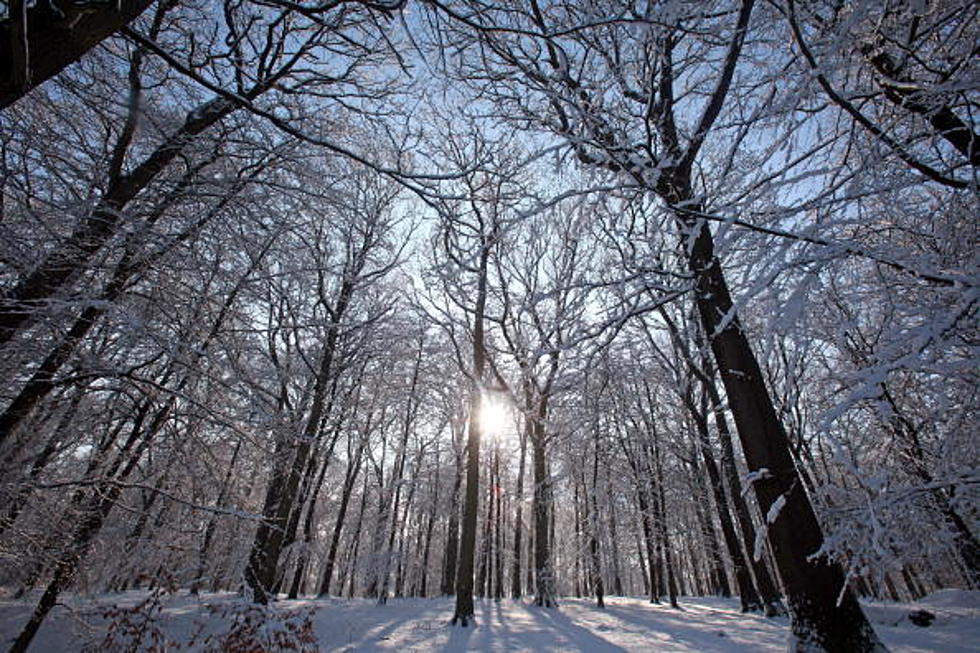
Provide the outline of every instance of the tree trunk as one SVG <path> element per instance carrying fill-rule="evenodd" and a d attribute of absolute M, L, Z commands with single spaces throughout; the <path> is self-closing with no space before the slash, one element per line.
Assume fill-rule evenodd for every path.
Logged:
<path fill-rule="evenodd" d="M 351 496 L 361 467 L 364 446 L 363 439 L 354 458 L 349 463 L 342 491 L 341 499 L 322 576 L 319 585 L 318 596 L 323 597 L 328 595 L 337 556 L 337 552 Z"/>
<path fill-rule="evenodd" d="M 268 485 L 262 513 L 264 517 L 257 529 L 243 578 L 257 604 L 269 603 L 271 593 L 277 584 L 280 557 L 288 530 L 290 515 L 296 506 L 301 480 L 306 470 L 311 452 L 319 434 L 322 420 L 329 416 L 330 406 L 326 400 L 340 328 L 339 322 L 350 303 L 358 268 L 345 279 L 339 291 L 336 305 L 332 312 L 333 322 L 328 330 L 320 357 L 309 412 L 299 441 L 295 444 L 284 435 L 277 436 L 273 458 L 275 462 L 272 476 Z"/>
<path fill-rule="evenodd" d="M 441 468 L 441 458 L 437 449 L 436 462 L 436 472 L 433 487 L 429 514 L 427 516 L 427 521 L 425 532 L 421 565 L 421 573 L 419 583 L 418 595 L 424 598 L 428 598 L 428 583 L 430 552 L 436 518 L 438 511 Z"/>
<path fill-rule="evenodd" d="M 670 607 L 678 608 L 677 597 L 677 590 L 674 567 L 672 557 L 672 549 L 670 541 L 666 513 L 663 471 L 657 434 L 654 431 L 653 458 L 655 469 L 656 494 L 652 497 L 655 503 L 658 538 L 661 544 L 666 572 L 666 586 Z"/>
<path fill-rule="evenodd" d="M 620 553 L 617 531 L 617 522 L 615 504 L 615 498 L 613 495 L 610 474 L 607 466 L 606 475 L 606 485 L 609 515 L 610 538 L 613 578 L 613 594 L 621 597 L 624 593 L 621 570 Z"/>
<path fill-rule="evenodd" d="M 494 463 L 494 475 L 495 479 L 494 492 L 496 503 L 495 518 L 494 561 L 494 587 L 493 596 L 495 600 L 500 600 L 503 595 L 503 581 L 504 577 L 503 568 L 503 532 L 502 501 L 503 495 L 500 474 L 499 446 L 495 452 Z"/>
<path fill-rule="evenodd" d="M 62 591 L 71 585 L 80 565 L 92 542 L 101 530 L 107 516 L 115 505 L 123 487 L 122 482 L 126 480 L 135 468 L 151 441 L 163 427 L 173 408 L 175 394 L 155 413 L 147 426 L 143 428 L 145 413 L 137 417 L 132 426 L 131 434 L 119 448 L 112 462 L 102 472 L 102 480 L 97 483 L 83 509 L 83 518 L 74 531 L 64 551 L 59 555 L 53 576 L 28 622 L 12 646 L 10 650 L 17 653 L 25 652 Z M 178 392 L 184 385 L 183 380 L 177 387 Z"/>
<path fill-rule="evenodd" d="M 651 595 L 651 584 L 647 561 L 649 556 L 649 545 L 645 557 L 644 550 L 644 543 L 646 539 L 641 537 L 641 530 L 642 515 L 639 521 L 633 523 L 633 529 L 637 554 L 639 560 L 641 573 L 641 579 L 643 586 L 643 593 L 646 595 Z M 651 596 L 651 603 L 653 600 Z"/>
<path fill-rule="evenodd" d="M 599 462 L 600 454 L 599 432 L 596 428 L 595 435 L 591 490 L 589 494 L 590 501 L 586 500 L 587 521 L 590 533 L 590 549 L 592 584 L 593 590 L 596 596 L 597 604 L 600 608 L 604 608 L 604 589 L 599 542 L 599 517 L 597 495 Z"/>
<path fill-rule="evenodd" d="M 706 386 L 711 401 L 722 450 L 722 470 L 728 482 L 729 494 L 732 500 L 735 515 L 741 532 L 743 545 L 751 565 L 762 602 L 766 617 L 778 616 L 786 613 L 777 584 L 771 574 L 764 558 L 757 560 L 753 554 L 755 543 L 756 533 L 749 509 L 744 497 L 735 461 L 731 435 L 720 397 L 714 384 L 714 370 L 706 368 L 708 382 Z"/>
<path fill-rule="evenodd" d="M 38 477 L 57 452 L 62 442 L 65 431 L 77 414 L 79 405 L 84 395 L 84 390 L 80 389 L 74 393 L 68 408 L 60 418 L 44 447 L 34 458 L 30 465 L 30 469 L 24 483 L 17 487 L 9 499 L 4 513 L 0 520 L 0 537 L 9 527 L 14 524 L 26 504 L 33 490 L 32 482 Z M 15 461 L 14 451 L 4 462 L 3 467 Z"/>
<path fill-rule="evenodd" d="M 21 279 L 0 301 L 0 347 L 5 346 L 31 319 L 37 310 L 45 305 L 70 279 L 84 270 L 93 256 L 118 232 L 128 203 L 154 180 L 184 149 L 195 137 L 231 113 L 237 106 L 222 98 L 216 98 L 188 113 L 184 125 L 127 175 L 119 176 L 107 190 L 89 216 L 82 221 L 64 243 L 54 250 L 29 274 Z"/>
<path fill-rule="evenodd" d="M 549 531 L 549 523 L 551 488 L 546 468 L 546 455 L 544 439 L 544 427 L 539 414 L 533 423 L 532 456 L 534 488 L 533 503 L 534 516 L 535 570 L 535 604 L 542 607 L 552 607 L 556 605 L 555 596 L 555 578 L 551 564 L 551 557 Z"/>
<path fill-rule="evenodd" d="M 521 570 L 523 526 L 523 492 L 528 434 L 528 428 L 529 422 L 525 420 L 525 427 L 522 432 L 520 440 L 520 451 L 519 464 L 515 496 L 516 510 L 514 532 L 513 558 L 511 572 L 511 597 L 518 600 L 522 595 Z"/>
<path fill-rule="evenodd" d="M 9 106 L 31 90 L 79 59 L 88 51 L 132 21 L 152 4 L 151 0 L 121 0 L 109 4 L 81 5 L 60 0 L 56 2 L 32 3 L 13 2 L 7 7 L 23 7 L 26 25 L 8 15 L 7 19 L 0 22 L 0 109 Z"/>
<path fill-rule="evenodd" d="M 349 552 L 348 563 L 345 567 L 345 573 L 349 573 L 348 598 L 353 598 L 355 595 L 358 558 L 360 548 L 365 511 L 368 493 L 367 475 L 365 481 L 363 485 L 358 515 L 354 530 L 354 543 Z M 340 590 L 337 595 L 343 594 L 343 587 L 344 583 L 342 578 L 340 585 Z"/>
<path fill-rule="evenodd" d="M 478 511 L 480 432 L 479 416 L 481 399 L 477 388 L 472 394 L 470 401 L 470 413 L 466 451 L 467 456 L 465 499 L 458 567 L 456 578 L 456 599 L 455 610 L 451 623 L 466 627 L 474 618 L 473 586 L 474 580 L 474 561 Z"/>
<path fill-rule="evenodd" d="M 700 539 L 705 549 L 709 564 L 708 578 L 709 592 L 717 594 L 723 597 L 731 597 L 731 591 L 714 525 L 706 510 L 706 506 L 710 506 L 710 502 L 705 485 L 702 471 L 697 463 L 697 451 L 692 451 L 690 461 L 691 473 L 689 477 L 695 499 L 695 514 L 699 524 L 701 535 Z"/>
<path fill-rule="evenodd" d="M 573 564 L 573 591 L 576 598 L 582 598 L 583 591 L 581 580 L 582 576 L 581 569 L 581 559 L 583 554 L 582 539 L 582 526 L 581 528 L 582 517 L 580 507 L 580 484 L 576 478 L 572 481 L 573 487 L 573 544 L 572 548 Z"/>
<path fill-rule="evenodd" d="M 657 567 L 657 556 L 652 525 L 652 517 L 648 499 L 648 481 L 641 477 L 637 479 L 637 498 L 641 519 L 643 538 L 646 550 L 647 566 L 647 586 L 650 603 L 659 603 L 661 595 L 659 591 L 660 582 Z"/>
<path fill-rule="evenodd" d="M 442 578 L 440 585 L 440 593 L 445 596 L 449 596 L 455 594 L 456 571 L 458 563 L 459 519 L 460 512 L 459 497 L 463 476 L 462 456 L 456 456 L 455 474 L 453 487 L 450 500 L 449 512 Z"/>
<path fill-rule="evenodd" d="M 217 524 L 218 514 L 212 514 L 209 518 L 206 526 L 202 543 L 198 553 L 198 563 L 196 572 L 191 584 L 190 592 L 193 596 L 198 594 L 203 583 L 207 567 L 207 562 Z M 220 509 L 226 500 L 232 484 L 231 482 L 243 440 L 239 439 L 236 443 L 215 502 L 216 508 Z"/>
<path fill-rule="evenodd" d="M 696 217 L 704 208 L 691 200 L 689 173 L 685 170 L 679 179 L 664 175 L 665 187 L 661 193 L 674 207 L 684 238 L 684 251 L 688 252 L 688 264 L 695 281 L 695 297 L 705 333 L 710 334 L 710 344 L 724 384 L 750 471 L 762 476 L 754 485 L 761 509 L 767 514 L 768 536 L 786 592 L 791 614 L 795 649 L 821 648 L 827 651 L 873 651 L 884 649 L 853 594 L 845 586 L 845 577 L 839 566 L 823 557 L 815 560 L 808 559 L 823 545 L 823 536 L 815 514 L 797 473 L 786 436 L 776 414 L 759 365 L 737 318 L 707 222 Z"/>
<path fill-rule="evenodd" d="M 311 510 L 315 509 L 315 502 L 307 506 L 307 498 L 311 496 L 311 491 L 317 475 L 318 462 L 316 453 L 314 450 L 308 458 L 306 469 L 302 477 L 297 496 L 287 522 L 286 533 L 283 539 L 283 549 L 288 551 L 295 546 L 301 517 L 306 512 L 308 521 L 312 520 Z M 296 599 L 305 569 L 306 552 L 302 549 L 294 554 L 296 559 L 292 582 L 287 591 L 287 599 Z M 278 578 L 275 593 L 279 592 L 285 580 L 286 568 Z M 324 467 L 329 463 L 329 457 L 326 457 Z"/>
<path fill-rule="evenodd" d="M 491 242 L 485 235 L 480 252 L 475 307 L 473 319 L 473 382 L 469 402 L 468 434 L 466 451 L 467 459 L 465 499 L 458 570 L 456 576 L 456 602 L 451 624 L 466 627 L 474 618 L 473 585 L 475 545 L 479 504 L 479 481 L 481 426 L 480 417 L 486 362 L 486 348 L 484 330 L 484 318 L 487 296 L 487 273 Z"/>
<path fill-rule="evenodd" d="M 698 447 L 707 472 L 724 538 L 734 568 L 736 581 L 739 589 L 741 608 L 742 612 L 761 611 L 763 606 L 753 584 L 749 569 L 738 538 L 736 534 L 720 474 L 711 449 L 707 427 L 707 415 L 700 411 L 688 395 L 685 399 L 696 427 Z"/>
<path fill-rule="evenodd" d="M 492 463 L 487 473 L 487 498 L 479 554 L 479 564 L 477 572 L 476 589 L 476 595 L 481 598 L 485 598 L 489 593 L 487 588 L 489 579 L 488 570 L 491 554 L 493 513 L 494 509 Z"/>

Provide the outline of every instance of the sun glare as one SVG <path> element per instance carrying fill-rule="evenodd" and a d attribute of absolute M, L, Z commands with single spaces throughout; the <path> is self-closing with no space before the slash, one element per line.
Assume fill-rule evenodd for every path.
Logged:
<path fill-rule="evenodd" d="M 480 413 L 480 424 L 484 433 L 488 435 L 494 435 L 499 436 L 512 429 L 510 412 L 504 403 L 491 397 L 483 397 Z"/>

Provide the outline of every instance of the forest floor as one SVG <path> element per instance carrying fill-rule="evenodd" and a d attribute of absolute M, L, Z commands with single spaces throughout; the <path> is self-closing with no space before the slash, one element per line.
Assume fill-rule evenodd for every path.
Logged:
<path fill-rule="evenodd" d="M 30 650 L 45 653 L 73 651 L 149 650 L 155 642 L 160 650 L 233 650 L 235 633 L 272 642 L 267 650 L 287 650 L 287 642 L 307 641 L 304 651 L 366 652 L 371 651 L 425 652 L 502 651 L 611 653 L 616 652 L 677 652 L 786 651 L 789 621 L 739 613 L 736 600 L 708 598 L 682 599 L 682 610 L 650 604 L 639 598 L 610 597 L 604 611 L 587 599 L 563 599 L 558 609 L 541 609 L 517 600 L 476 600 L 477 628 L 447 627 L 454 603 L 451 599 L 393 599 L 383 606 L 366 599 L 287 600 L 265 613 L 271 620 L 250 620 L 263 612 L 241 602 L 232 594 L 158 595 L 141 590 L 95 597 L 67 596 L 47 619 Z M 891 653 L 935 652 L 974 653 L 980 641 L 980 593 L 945 589 L 915 603 L 865 603 L 865 609 Z M 30 597 L 20 600 L 0 599 L 0 648 L 5 648 L 27 619 L 33 606 Z M 930 627 L 919 627 L 908 621 L 909 612 L 922 608 L 937 615 Z"/>

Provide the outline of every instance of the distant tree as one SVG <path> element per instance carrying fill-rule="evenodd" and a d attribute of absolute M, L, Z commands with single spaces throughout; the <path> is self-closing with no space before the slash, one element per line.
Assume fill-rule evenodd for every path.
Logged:
<path fill-rule="evenodd" d="M 392 205 L 400 189 L 373 175 L 356 172 L 348 178 L 350 185 L 346 190 L 333 189 L 316 208 L 333 214 L 335 232 L 324 235 L 331 240 L 313 244 L 314 267 L 322 273 L 317 287 L 326 325 L 315 364 L 308 406 L 303 409 L 303 425 L 298 438 L 282 431 L 276 436 L 272 471 L 262 511 L 265 518 L 258 528 L 245 573 L 245 580 L 256 602 L 266 604 L 278 583 L 281 554 L 289 528 L 290 515 L 303 508 L 300 494 L 303 478 L 332 407 L 330 399 L 339 342 L 343 331 L 350 326 L 348 313 L 366 289 L 389 273 L 398 264 L 400 249 L 395 234 L 401 222 L 393 213 Z M 342 250 L 337 262 L 328 260 L 334 247 Z M 323 273 L 334 266 L 332 275 Z"/>
<path fill-rule="evenodd" d="M 466 459 L 463 510 L 456 571 L 454 580 L 456 600 L 451 623 L 465 627 L 474 621 L 474 577 L 479 506 L 480 452 L 482 433 L 481 411 L 490 378 L 487 344 L 487 320 L 491 258 L 498 244 L 504 209 L 502 187 L 510 180 L 498 171 L 469 169 L 473 161 L 483 161 L 493 156 L 493 144 L 480 132 L 465 132 L 461 134 L 450 134 L 439 143 L 447 164 L 455 170 L 465 171 L 454 183 L 454 190 L 431 204 L 437 214 L 438 223 L 433 238 L 434 266 L 430 271 L 432 299 L 427 300 L 426 308 L 449 337 L 460 368 L 468 379 Z"/>
<path fill-rule="evenodd" d="M 760 475 L 753 486 L 768 521 L 768 536 L 785 586 L 797 648 L 870 651 L 882 646 L 852 593 L 845 588 L 845 576 L 836 562 L 809 557 L 822 549 L 823 533 L 796 469 L 784 430 L 778 418 L 753 348 L 739 320 L 708 220 L 709 200 L 696 185 L 696 175 L 711 170 L 697 167 L 704 146 L 727 105 L 746 41 L 752 33 L 753 0 L 722 4 L 708 16 L 679 3 L 647 7 L 645 13 L 611 2 L 582 8 L 576 5 L 531 3 L 526 9 L 499 11 L 466 2 L 436 6 L 457 28 L 459 48 L 470 46 L 474 57 L 461 57 L 457 72 L 489 93 L 518 121 L 541 127 L 566 139 L 580 161 L 646 189 L 660 200 L 673 217 L 692 283 L 696 305 L 725 387 L 750 470 Z M 707 95 L 696 89 L 701 72 L 711 67 L 714 83 Z M 724 44 L 698 34 L 724 34 Z"/>

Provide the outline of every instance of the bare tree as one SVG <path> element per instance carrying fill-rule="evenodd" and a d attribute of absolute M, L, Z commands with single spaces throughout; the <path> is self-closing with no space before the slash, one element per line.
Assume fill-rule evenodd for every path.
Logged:
<path fill-rule="evenodd" d="M 760 477 L 753 487 L 769 519 L 768 534 L 787 594 L 797 646 L 870 651 L 882 646 L 853 595 L 845 587 L 845 576 L 836 562 L 809 557 L 821 549 L 824 535 L 797 473 L 785 433 L 775 411 L 756 356 L 739 321 L 709 225 L 707 199 L 695 186 L 696 162 L 726 104 L 751 24 L 754 1 L 735 3 L 710 17 L 677 6 L 671 14 L 660 14 L 652 4 L 644 15 L 609 3 L 589 11 L 604 12 L 587 16 L 572 4 L 542 7 L 535 1 L 525 11 L 508 11 L 506 16 L 481 7 L 439 5 L 460 26 L 476 32 L 481 52 L 491 54 L 493 65 L 516 76 L 522 91 L 495 96 L 519 119 L 541 126 L 566 139 L 582 162 L 610 171 L 658 196 L 672 214 L 693 284 L 695 301 L 723 381 L 749 466 Z M 683 75 L 706 65 L 704 56 L 712 56 L 722 66 L 710 93 L 696 105 L 686 98 Z M 714 50 L 687 28 L 689 22 L 725 35 L 725 45 Z M 706 53 L 694 59 L 685 56 L 690 46 Z M 645 24 L 643 32 L 629 31 L 633 20 Z M 485 80 L 489 77 L 469 68 L 465 73 Z M 606 100 L 614 88 L 616 101 Z M 609 48 L 617 43 L 617 55 Z"/>

